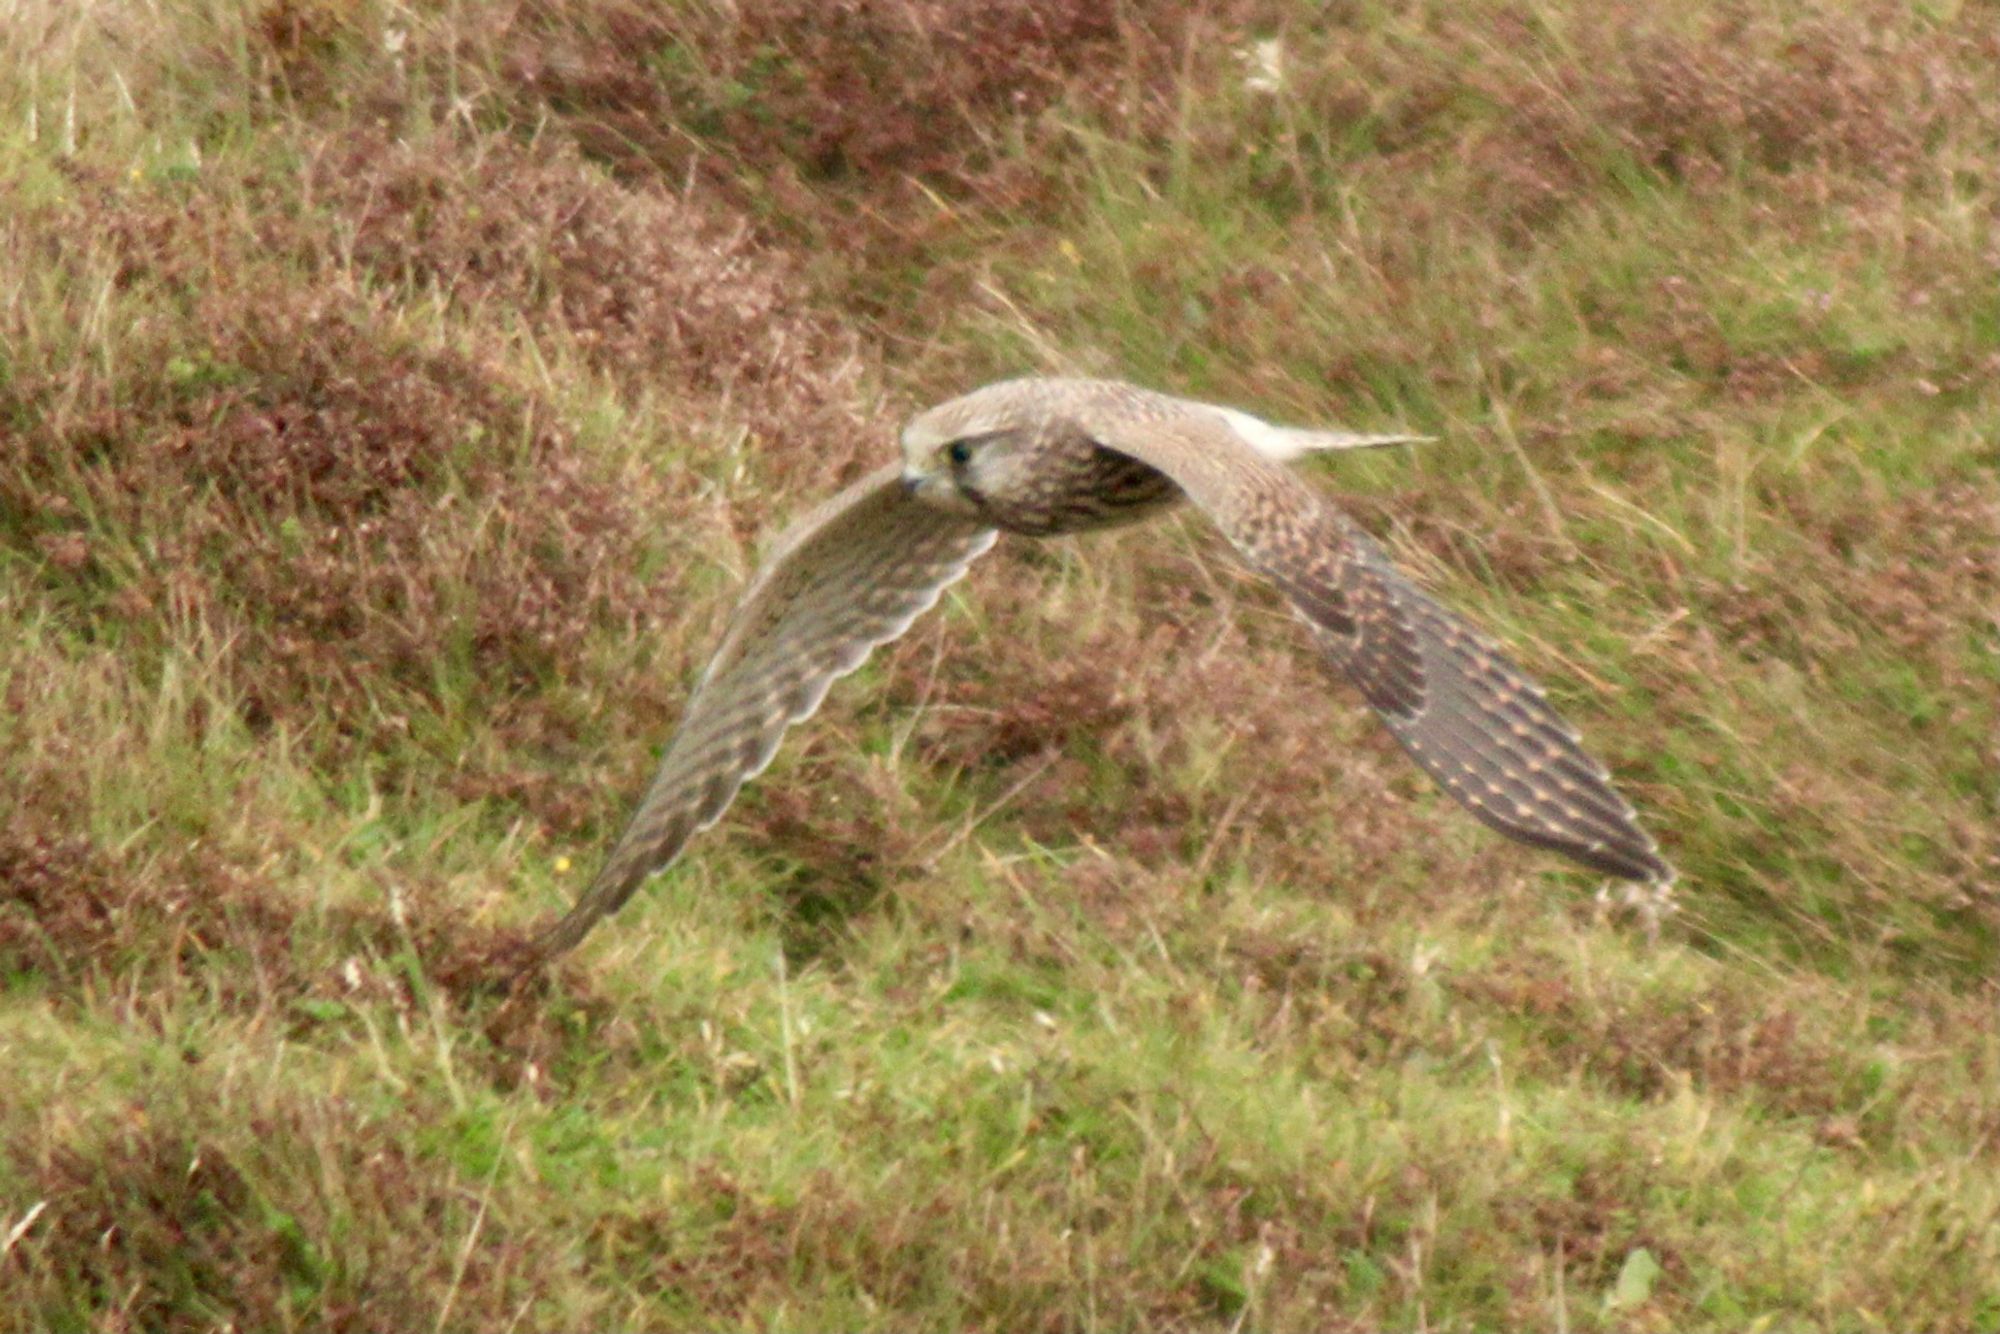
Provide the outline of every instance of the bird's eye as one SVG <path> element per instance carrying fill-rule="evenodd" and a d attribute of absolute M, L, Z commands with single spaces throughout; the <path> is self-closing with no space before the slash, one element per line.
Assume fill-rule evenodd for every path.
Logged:
<path fill-rule="evenodd" d="M 951 464 L 955 467 L 963 467 L 970 462 L 973 451 L 973 447 L 969 440 L 962 439 L 952 441 L 947 450 L 947 456 Z"/>

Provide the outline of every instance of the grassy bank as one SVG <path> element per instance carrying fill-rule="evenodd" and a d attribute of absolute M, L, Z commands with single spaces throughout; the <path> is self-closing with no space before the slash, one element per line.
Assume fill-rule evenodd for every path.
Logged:
<path fill-rule="evenodd" d="M 1132 1327 L 1968 1328 L 2000 1322 L 2000 183 L 2000 29 L 1993 6 L 1363 4 L 757 3 L 19 0 L 0 8 L 0 1130 L 0 1325 L 36 1328 Z M 1407 567 L 1518 650 L 1615 770 L 1684 876 L 1658 938 L 1595 900 L 1596 881 L 1476 826 L 1418 775 L 1347 690 L 1323 678 L 1284 609 L 1191 519 L 1062 544 L 1005 543 L 908 636 L 843 686 L 719 825 L 517 1009 L 500 1014 L 496 963 L 579 889 L 618 830 L 758 550 L 759 538 L 886 454 L 909 409 L 1022 368 L 1114 374 L 1289 420 L 1436 433 L 1421 450 L 1310 465 Z"/>

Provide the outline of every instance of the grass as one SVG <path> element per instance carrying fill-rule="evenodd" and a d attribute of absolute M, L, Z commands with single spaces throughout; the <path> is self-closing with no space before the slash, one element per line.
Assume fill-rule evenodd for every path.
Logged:
<path fill-rule="evenodd" d="M 1987 6 L 1293 5 L 884 4 L 226 0 L 181 7 L 14 0 L 0 26 L 0 966 L 0 1252 L 9 1327 L 1975 1328 L 2000 1321 L 2000 1010 L 2000 621 L 1997 51 Z M 1518 649 L 1612 764 L 1683 872 L 1678 912 L 1653 939 L 1554 859 L 1503 843 L 1450 807 L 1307 656 L 1284 612 L 1195 521 L 1001 552 L 835 696 L 725 819 L 521 1006 L 499 1008 L 501 962 L 580 887 L 623 819 L 765 535 L 884 453 L 910 406 L 1025 367 L 1113 373 L 1299 421 L 1434 431 L 1437 444 L 1315 468 L 1411 569 Z"/>

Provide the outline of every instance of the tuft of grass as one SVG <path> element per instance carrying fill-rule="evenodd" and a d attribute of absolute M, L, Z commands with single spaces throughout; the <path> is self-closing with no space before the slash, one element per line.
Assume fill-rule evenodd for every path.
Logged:
<path fill-rule="evenodd" d="M 289 0 L 108 8 L 23 0 L 0 32 L 0 1039 L 0 1263 L 17 1323 L 47 1328 L 1152 1327 L 1974 1328 L 2000 1322 L 1994 965 L 2000 961 L 2000 478 L 1995 203 L 2000 54 L 1977 6 L 1298 5 L 856 4 Z M 1680 909 L 1655 939 L 1593 900 L 1590 881 L 1465 820 L 1310 660 L 1283 608 L 1194 522 L 998 551 L 929 619 L 844 686 L 716 829 L 531 994 L 504 1005 L 495 983 L 614 836 L 766 533 L 886 452 L 902 409 L 1026 367 L 1117 374 L 1294 420 L 1433 431 L 1422 450 L 1322 464 L 1327 486 L 1417 574 L 1516 648 L 1611 763 L 1683 870 Z"/>

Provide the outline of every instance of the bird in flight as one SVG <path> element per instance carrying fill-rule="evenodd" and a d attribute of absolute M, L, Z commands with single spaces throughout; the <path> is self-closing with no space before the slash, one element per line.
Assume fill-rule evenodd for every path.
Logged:
<path fill-rule="evenodd" d="M 1183 400 L 1114 381 L 1034 377 L 994 383 L 918 414 L 901 434 L 902 460 L 867 475 L 787 529 L 757 572 L 692 695 L 649 789 L 598 874 L 570 911 L 533 942 L 530 968 L 572 947 L 725 811 L 744 782 L 767 767 L 788 726 L 815 713 L 833 681 L 857 668 L 874 648 L 897 637 L 1005 531 L 1037 538 L 1124 524 L 1188 500 L 1215 522 L 1245 561 L 1279 588 L 1327 661 L 1359 689 L 1411 757 L 1477 818 L 1502 833 L 1611 876 L 1665 886 L 1675 874 L 1608 777 L 1532 681 L 1503 656 L 1493 642 L 1409 581 L 1365 532 L 1284 466 L 1311 452 L 1415 442 L 1426 438 L 1279 427 L 1234 409 Z"/>

